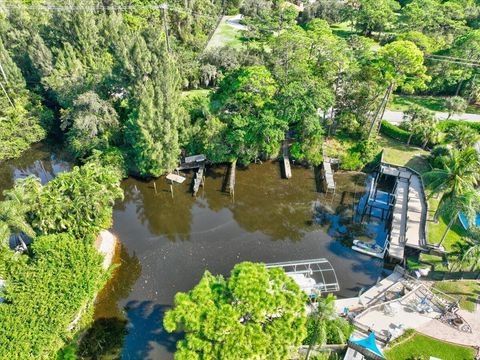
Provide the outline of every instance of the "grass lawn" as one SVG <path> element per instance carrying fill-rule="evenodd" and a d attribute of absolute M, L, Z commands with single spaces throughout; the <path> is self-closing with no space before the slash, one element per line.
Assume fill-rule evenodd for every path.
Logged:
<path fill-rule="evenodd" d="M 430 110 L 440 112 L 447 112 L 444 104 L 445 98 L 442 97 L 424 96 L 395 95 L 392 102 L 388 106 L 389 109 L 395 111 L 405 111 L 410 105 L 415 104 L 422 106 Z M 466 113 L 480 114 L 480 106 L 469 105 L 466 111 Z"/>
<path fill-rule="evenodd" d="M 475 350 L 472 348 L 455 345 L 447 343 L 422 335 L 418 333 L 414 333 L 413 336 L 409 337 L 404 341 L 400 340 L 398 344 L 394 345 L 389 349 L 385 351 L 385 355 L 388 360 L 402 360 L 418 358 L 421 359 L 427 359 L 431 356 L 439 358 L 443 360 L 472 360 L 475 356 Z"/>
<path fill-rule="evenodd" d="M 471 312 L 474 312 L 476 308 L 477 300 L 480 295 L 480 281 L 471 281 L 459 280 L 457 281 L 447 281 L 435 282 L 434 287 L 439 290 L 447 294 L 455 297 L 460 299 L 460 307 Z"/>
<path fill-rule="evenodd" d="M 242 31 L 228 24 L 226 21 L 235 16 L 225 16 L 221 21 L 219 25 L 215 31 L 206 48 L 209 49 L 216 47 L 230 46 L 236 48 L 240 48 L 242 45 L 241 37 Z"/>
<path fill-rule="evenodd" d="M 444 262 L 444 259 L 440 256 L 433 255 L 425 253 L 421 253 L 419 257 L 420 261 L 425 263 L 432 264 L 433 266 L 433 270 L 436 271 L 448 271 L 448 268 Z"/>
<path fill-rule="evenodd" d="M 352 30 L 351 23 L 349 22 L 341 22 L 343 23 L 339 23 L 331 25 L 332 32 L 336 35 L 343 38 L 348 38 L 356 33 L 355 29 Z"/>
<path fill-rule="evenodd" d="M 183 91 L 182 93 L 182 97 L 189 98 L 189 97 L 198 96 L 196 95 L 207 97 L 211 92 L 211 90 L 207 89 L 194 89 L 196 90 Z"/>
<path fill-rule="evenodd" d="M 455 245 L 463 243 L 462 237 L 466 237 L 468 234 L 458 220 L 457 220 L 452 227 L 444 240 L 443 245 L 446 251 L 451 251 L 455 249 Z M 446 230 L 449 219 L 441 217 L 437 223 L 430 221 L 428 223 L 428 239 L 429 243 L 434 244 L 438 243 Z M 429 201 L 429 208 L 430 217 L 431 219 L 436 208 L 436 205 L 432 206 L 430 204 L 433 202 Z"/>
<path fill-rule="evenodd" d="M 422 174 L 423 173 L 430 170 L 430 167 L 427 161 L 428 152 L 420 148 L 408 146 L 400 142 L 385 136 L 382 136 L 377 139 L 379 144 L 384 150 L 384 161 L 395 165 L 406 166 L 415 170 Z"/>

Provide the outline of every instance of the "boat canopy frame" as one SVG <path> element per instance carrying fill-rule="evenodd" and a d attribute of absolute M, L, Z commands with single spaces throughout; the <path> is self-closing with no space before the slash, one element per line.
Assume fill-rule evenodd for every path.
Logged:
<path fill-rule="evenodd" d="M 316 274 L 320 275 L 321 282 L 316 282 L 315 289 L 321 292 L 335 292 L 340 291 L 340 287 L 336 273 L 329 260 L 322 258 L 315 259 L 294 261 L 279 262 L 266 264 L 266 268 L 274 268 L 278 267 L 283 269 L 287 275 L 294 274 L 299 274 L 308 277 L 312 277 Z"/>

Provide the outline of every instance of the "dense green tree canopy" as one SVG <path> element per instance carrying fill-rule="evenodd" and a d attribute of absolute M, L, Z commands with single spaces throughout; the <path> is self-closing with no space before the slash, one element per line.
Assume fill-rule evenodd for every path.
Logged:
<path fill-rule="evenodd" d="M 185 332 L 185 339 L 177 343 L 176 359 L 242 359 L 287 359 L 291 346 L 298 346 L 306 335 L 306 322 L 305 309 L 306 295 L 299 289 L 297 284 L 280 269 L 276 268 L 267 270 L 264 265 L 245 262 L 235 266 L 228 279 L 206 272 L 196 287 L 187 293 L 178 293 L 175 298 L 175 307 L 165 315 L 164 324 L 167 331 L 181 330 Z"/>
<path fill-rule="evenodd" d="M 118 115 L 109 102 L 103 100 L 95 93 L 91 91 L 80 95 L 74 102 L 73 106 L 63 114 L 61 127 L 63 131 L 67 131 L 68 143 L 72 152 L 79 157 L 87 155 L 94 149 L 103 149 L 107 148 L 111 140 L 119 133 L 119 128 Z"/>
<path fill-rule="evenodd" d="M 385 30 L 388 25 L 394 22 L 396 16 L 394 12 L 400 8 L 399 2 L 393 0 L 359 0 L 357 9 L 356 5 L 352 12 L 356 27 L 365 35 L 371 35 L 373 31 L 381 32 Z"/>

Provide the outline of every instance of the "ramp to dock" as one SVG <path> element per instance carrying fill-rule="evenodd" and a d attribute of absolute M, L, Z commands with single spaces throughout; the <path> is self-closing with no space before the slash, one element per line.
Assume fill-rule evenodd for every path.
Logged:
<path fill-rule="evenodd" d="M 421 191 L 422 184 L 418 176 L 414 175 L 411 179 L 409 188 L 408 203 L 408 219 L 406 231 L 406 246 L 421 249 L 426 243 L 424 234 L 422 234 L 422 217 L 426 215 L 426 208 L 422 198 Z"/>
<path fill-rule="evenodd" d="M 390 256 L 399 260 L 403 260 L 404 256 L 405 238 L 405 233 L 407 218 L 408 194 L 408 180 L 398 178 L 395 195 L 395 199 L 396 197 L 393 213 L 390 237 L 390 243 L 389 254 Z"/>

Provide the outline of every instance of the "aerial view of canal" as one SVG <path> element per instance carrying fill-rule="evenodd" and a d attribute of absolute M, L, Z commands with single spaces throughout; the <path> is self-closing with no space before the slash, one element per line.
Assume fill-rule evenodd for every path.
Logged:
<path fill-rule="evenodd" d="M 369 224 L 359 225 L 352 222 L 353 207 L 366 192 L 367 174 L 355 172 L 335 173 L 336 194 L 319 192 L 313 169 L 293 166 L 291 180 L 282 179 L 279 164 L 275 162 L 253 164 L 245 169 L 238 169 L 234 198 L 222 191 L 226 167 L 208 167 L 204 186 L 194 198 L 190 190 L 192 173 L 183 174 L 188 178 L 183 184 L 174 184 L 172 193 L 169 185 L 164 178 L 146 182 L 131 178 L 122 182 L 126 198 L 115 205 L 112 231 L 121 243 L 114 275 L 97 299 L 95 316 L 98 321 L 115 321 L 126 324 L 127 332 L 123 342 L 122 359 L 172 359 L 176 342 L 180 335 L 166 333 L 162 326 L 163 315 L 173 304 L 175 294 L 180 291 L 188 291 L 198 282 L 205 270 L 218 274 L 228 275 L 232 267 L 240 261 L 271 262 L 327 258 L 335 269 L 341 289 L 336 295 L 340 297 L 356 296 L 361 289 L 373 285 L 386 270 L 382 260 L 358 253 L 350 249 L 353 238 L 371 238 L 381 242 L 386 235 L 382 224 L 371 220 Z M 2 191 L 13 186 L 14 179 L 32 174 L 39 176 L 45 182 L 51 180 L 57 173 L 71 168 L 71 163 L 46 145 L 36 145 L 20 158 L 0 165 L 0 187 Z"/>

